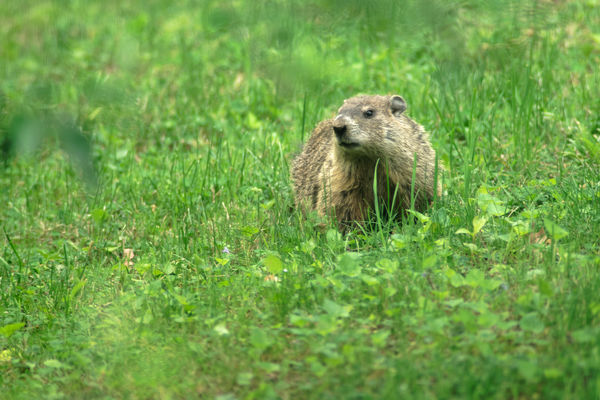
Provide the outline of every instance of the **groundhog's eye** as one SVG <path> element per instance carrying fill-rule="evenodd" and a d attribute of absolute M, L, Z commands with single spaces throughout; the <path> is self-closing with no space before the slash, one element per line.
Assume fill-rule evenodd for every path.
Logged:
<path fill-rule="evenodd" d="M 363 114 L 365 118 L 370 118 L 374 115 L 374 111 L 371 109 L 369 109 L 365 111 L 364 110 Z"/>

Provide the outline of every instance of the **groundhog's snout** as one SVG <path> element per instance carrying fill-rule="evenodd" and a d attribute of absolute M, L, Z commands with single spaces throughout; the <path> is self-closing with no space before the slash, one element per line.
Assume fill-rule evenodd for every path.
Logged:
<path fill-rule="evenodd" d="M 347 126 L 345 121 L 342 117 L 338 116 L 333 122 L 333 129 L 338 140 L 341 140 L 346 134 L 347 130 Z"/>

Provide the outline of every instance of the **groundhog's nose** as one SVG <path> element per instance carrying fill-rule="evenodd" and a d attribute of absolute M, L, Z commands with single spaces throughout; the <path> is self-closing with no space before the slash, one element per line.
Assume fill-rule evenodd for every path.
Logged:
<path fill-rule="evenodd" d="M 333 129 L 338 139 L 341 139 L 345 134 L 347 130 L 346 124 L 342 121 L 338 119 L 339 120 L 335 120 L 333 125 Z"/>

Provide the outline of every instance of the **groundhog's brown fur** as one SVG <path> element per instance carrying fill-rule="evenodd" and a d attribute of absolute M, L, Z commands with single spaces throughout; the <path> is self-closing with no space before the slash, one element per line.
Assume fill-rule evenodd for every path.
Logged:
<path fill-rule="evenodd" d="M 352 223 L 366 220 L 369 210 L 373 210 L 375 198 L 373 188 L 375 170 L 377 166 L 377 195 L 380 208 L 394 211 L 398 216 L 411 206 L 411 185 L 416 155 L 414 191 L 415 210 L 424 210 L 433 198 L 436 191 L 440 195 L 440 185 L 434 184 L 435 166 L 435 153 L 422 126 L 404 115 L 406 103 L 401 96 L 366 96 L 362 95 L 345 100 L 336 117 L 319 123 L 312 133 L 302 152 L 293 162 L 292 177 L 294 182 L 297 206 L 304 210 L 315 210 L 324 215 L 333 212 L 342 229 Z"/>

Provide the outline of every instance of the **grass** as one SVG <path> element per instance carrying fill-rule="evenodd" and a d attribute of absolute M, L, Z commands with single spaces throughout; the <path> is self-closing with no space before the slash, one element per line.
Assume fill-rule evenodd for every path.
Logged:
<path fill-rule="evenodd" d="M 600 399 L 600 202 L 600 4 L 596 0 L 548 2 L 485 1 L 373 2 L 346 1 L 159 2 L 4 2 L 0 4 L 0 137 L 3 159 L 0 174 L 0 384 L 3 398 L 196 398 L 483 398 Z M 447 193 L 428 212 L 400 226 L 381 221 L 374 230 L 340 235 L 325 218 L 295 212 L 288 167 L 317 122 L 332 115 L 344 99 L 358 93 L 399 93 L 408 101 L 408 114 L 427 128 L 446 172 L 441 176 Z"/>

